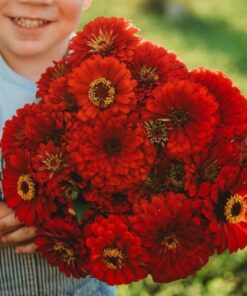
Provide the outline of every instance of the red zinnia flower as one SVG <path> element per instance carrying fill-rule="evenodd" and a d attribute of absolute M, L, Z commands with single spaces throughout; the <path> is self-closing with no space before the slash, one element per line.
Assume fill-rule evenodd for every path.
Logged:
<path fill-rule="evenodd" d="M 71 132 L 71 137 L 68 136 L 68 143 L 67 148 L 71 153 L 70 157 L 75 160 L 78 165 L 79 172 L 84 179 L 90 178 L 91 184 L 97 188 L 106 191 L 113 192 L 132 189 L 131 188 L 144 180 L 152 165 L 156 155 L 154 147 L 148 141 L 145 130 L 141 124 L 136 127 L 129 124 L 126 116 L 112 117 L 114 116 L 104 114 L 95 119 L 93 126 L 80 125 L 75 130 Z"/>
<path fill-rule="evenodd" d="M 240 162 L 240 155 L 239 153 L 231 141 L 222 141 L 219 139 L 215 139 L 209 146 L 205 148 L 199 153 L 185 158 L 185 164 L 186 178 L 185 187 L 190 196 L 194 197 L 198 195 L 204 195 L 211 190 L 211 185 L 216 182 L 218 176 L 222 167 L 228 164 L 239 166 Z"/>
<path fill-rule="evenodd" d="M 78 33 L 72 40 L 70 47 L 72 51 L 69 57 L 72 62 L 78 64 L 85 59 L 92 55 L 112 56 L 121 61 L 128 61 L 132 58 L 133 53 L 140 41 L 140 37 L 136 36 L 135 33 L 139 30 L 129 22 L 122 18 L 111 17 L 113 18 L 99 17 L 89 23 L 84 27 L 83 31 Z"/>
<path fill-rule="evenodd" d="M 22 150 L 17 150 L 14 155 L 10 156 L 5 168 L 3 172 L 3 189 L 5 197 L 7 204 L 10 208 L 14 209 L 17 217 L 23 222 L 27 225 L 38 225 L 51 216 L 51 213 L 55 212 L 57 208 L 52 198 L 46 196 L 43 189 L 34 178 L 34 174 L 32 174 L 30 166 L 30 157 L 29 152 Z"/>
<path fill-rule="evenodd" d="M 118 284 L 125 284 L 145 278 L 148 273 L 148 266 L 147 268 L 148 256 L 141 244 L 140 238 L 135 234 L 130 231 L 124 218 L 117 216 L 110 215 L 108 218 L 105 218 L 98 216 L 94 223 L 88 225 L 85 232 L 86 240 L 86 244 L 89 249 L 90 255 L 88 266 L 88 271 L 97 278 L 106 282 L 111 285 Z"/>
<path fill-rule="evenodd" d="M 144 246 L 148 250 L 150 258 L 150 272 L 155 282 L 167 282 L 187 277 L 189 275 L 193 274 L 199 269 L 207 263 L 209 257 L 212 253 L 212 249 L 205 239 L 205 233 L 203 225 L 199 225 L 193 220 L 192 211 L 192 203 L 183 195 L 170 192 L 166 196 L 160 195 L 154 196 L 150 204 L 146 201 L 140 204 L 136 211 L 138 215 L 133 218 L 133 226 L 137 233 L 141 236 Z"/>
<path fill-rule="evenodd" d="M 234 252 L 247 246 L 247 172 L 247 168 L 241 171 L 236 167 L 225 166 L 218 177 L 216 183 L 211 188 L 208 194 L 204 196 L 204 213 L 209 222 L 208 230 L 214 235 L 214 240 L 218 253 L 221 253 L 227 249 L 228 249 L 230 253 Z"/>
<path fill-rule="evenodd" d="M 136 49 L 132 60 L 130 66 L 134 78 L 139 82 L 136 89 L 138 101 L 142 103 L 146 100 L 152 97 L 152 92 L 155 88 L 161 84 L 172 80 L 188 78 L 188 71 L 185 65 L 180 61 L 179 61 L 174 53 L 169 52 L 163 48 L 156 45 L 150 42 L 144 42 Z"/>
<path fill-rule="evenodd" d="M 32 167 L 36 172 L 35 176 L 40 183 L 48 182 L 48 181 L 56 179 L 56 183 L 65 176 L 68 171 L 68 169 L 71 165 L 64 149 L 64 148 L 55 145 L 55 142 L 49 141 L 46 145 L 41 143 L 38 149 L 35 154 L 31 159 Z"/>
<path fill-rule="evenodd" d="M 199 84 L 196 84 L 189 81 L 179 81 L 169 82 L 155 90 L 154 95 L 154 99 L 147 101 L 147 107 L 148 111 L 153 114 L 149 116 L 150 122 L 147 126 L 148 135 L 151 142 L 161 144 L 166 147 L 167 151 L 171 154 L 177 154 L 182 155 L 191 154 L 200 151 L 212 138 L 217 122 L 217 104 L 214 97 L 203 87 Z"/>
<path fill-rule="evenodd" d="M 94 119 L 99 112 L 110 109 L 115 113 L 122 113 L 126 114 L 130 112 L 136 104 L 136 100 L 134 92 L 134 88 L 136 84 L 136 81 L 132 80 L 130 71 L 126 67 L 126 66 L 114 58 L 111 57 L 103 58 L 99 56 L 84 61 L 79 67 L 74 69 L 69 77 L 68 83 L 70 87 L 69 90 L 76 98 L 80 107 L 80 111 L 77 113 L 79 118 L 85 121 L 88 119 Z"/>
<path fill-rule="evenodd" d="M 37 109 L 35 113 L 29 115 L 26 119 L 25 129 L 24 132 L 28 136 L 30 140 L 28 149 L 37 149 L 41 143 L 46 143 L 50 141 L 55 142 L 58 146 L 62 142 L 64 133 L 67 125 L 68 127 L 70 123 L 69 117 L 65 119 L 65 114 L 59 110 L 50 109 L 46 104 L 40 103 L 37 105 Z"/>
<path fill-rule="evenodd" d="M 233 86 L 232 81 L 228 78 L 221 72 L 215 72 L 202 68 L 198 69 L 191 72 L 192 79 L 198 83 L 200 83 L 204 86 L 214 95 L 216 99 L 219 104 L 220 124 L 220 128 L 219 135 L 224 137 L 228 135 L 232 136 L 232 133 L 237 131 L 242 125 L 247 123 L 247 102 L 246 98 L 242 95 L 237 87 Z"/>
<path fill-rule="evenodd" d="M 62 59 L 64 60 L 58 61 L 53 61 L 54 65 L 50 67 L 47 68 L 45 72 L 41 75 L 41 77 L 37 83 L 37 87 L 38 87 L 36 94 L 36 98 L 43 98 L 47 93 L 51 83 L 56 80 L 66 75 L 71 70 L 71 66 L 70 64 L 66 58 Z"/>
<path fill-rule="evenodd" d="M 50 84 L 49 89 L 45 95 L 43 97 L 43 101 L 48 108 L 51 108 L 56 110 L 73 112 L 78 110 L 77 101 L 73 95 L 69 93 L 68 89 L 67 76 L 63 76 L 55 80 Z"/>
<path fill-rule="evenodd" d="M 27 104 L 22 108 L 17 110 L 15 115 L 10 119 L 6 121 L 5 126 L 3 130 L 3 135 L 1 143 L 4 159 L 5 157 L 6 160 L 9 155 L 14 154 L 16 149 L 23 149 L 27 148 L 30 149 L 30 140 L 29 135 L 25 133 L 26 119 L 35 114 L 39 108 L 36 104 L 29 105 Z"/>
<path fill-rule="evenodd" d="M 83 236 L 81 231 L 78 227 L 73 221 L 69 223 L 60 218 L 57 217 L 45 223 L 43 227 L 38 229 L 37 233 L 37 237 L 35 238 L 35 242 L 38 247 L 37 252 L 41 254 L 43 258 L 44 258 L 48 261 L 50 265 L 58 267 L 60 272 L 62 272 L 68 277 L 71 275 L 76 278 L 80 278 L 87 275 L 85 268 L 85 256 L 86 252 L 84 246 Z"/>

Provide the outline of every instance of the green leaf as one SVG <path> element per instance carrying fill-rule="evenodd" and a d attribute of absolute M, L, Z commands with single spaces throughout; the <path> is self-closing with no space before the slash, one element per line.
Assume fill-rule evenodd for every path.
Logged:
<path fill-rule="evenodd" d="M 81 224 L 82 219 L 86 212 L 89 208 L 90 207 L 90 203 L 86 202 L 85 200 L 79 199 L 80 200 L 75 200 L 74 203 L 74 208 L 76 215 L 76 219 L 79 225 L 80 224 Z"/>

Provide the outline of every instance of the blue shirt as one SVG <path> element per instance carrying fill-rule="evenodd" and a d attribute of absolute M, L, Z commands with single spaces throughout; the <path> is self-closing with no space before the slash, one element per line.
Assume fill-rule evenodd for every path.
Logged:
<path fill-rule="evenodd" d="M 39 254 L 21 255 L 15 253 L 15 247 L 0 247 L 0 296 L 89 296 L 113 296 L 115 291 L 114 287 L 109 287 L 103 283 L 91 277 L 84 279 L 77 280 L 73 278 L 68 278 L 63 274 L 59 272 L 57 268 L 51 267 Z M 36 101 L 35 97 L 36 85 L 33 81 L 27 79 L 15 73 L 5 62 L 0 55 L 0 138 L 1 138 L 4 122 L 15 114 L 16 109 L 23 107 L 27 103 L 32 103 Z"/>

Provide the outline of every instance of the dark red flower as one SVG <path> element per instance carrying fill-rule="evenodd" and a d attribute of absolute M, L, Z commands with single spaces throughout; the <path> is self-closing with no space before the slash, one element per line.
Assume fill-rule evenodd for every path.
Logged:
<path fill-rule="evenodd" d="M 57 208 L 52 198 L 47 196 L 44 191 L 44 188 L 38 184 L 34 177 L 35 176 L 32 172 L 30 164 L 30 157 L 29 152 L 22 150 L 16 150 L 15 155 L 10 156 L 5 168 L 3 172 L 3 189 L 5 197 L 6 202 L 9 207 L 15 210 L 16 215 L 19 219 L 27 225 L 38 225 L 50 217 L 52 213 L 56 211 Z"/>
<path fill-rule="evenodd" d="M 96 56 L 83 62 L 79 67 L 74 69 L 69 77 L 68 84 L 69 82 L 69 90 L 76 98 L 80 109 L 78 113 L 78 117 L 83 120 L 94 119 L 99 113 L 109 109 L 116 113 L 122 113 L 127 114 L 136 106 L 136 100 L 134 92 L 134 88 L 136 84 L 136 81 L 132 80 L 130 71 L 126 68 L 125 64 L 121 63 L 116 59 L 111 57 L 103 58 L 99 56 Z"/>
<path fill-rule="evenodd" d="M 202 68 L 192 71 L 192 79 L 198 83 L 200 83 L 208 89 L 215 97 L 219 105 L 220 123 L 219 127 L 220 129 L 218 134 L 224 137 L 229 136 L 231 137 L 233 133 L 237 132 L 242 125 L 247 123 L 247 102 L 246 98 L 242 95 L 237 87 L 233 86 L 232 81 L 228 78 L 221 72 L 215 72 Z"/>
<path fill-rule="evenodd" d="M 138 101 L 139 103 L 143 103 L 152 96 L 152 93 L 155 88 L 163 83 L 177 79 L 181 79 L 188 78 L 188 71 L 186 67 L 182 62 L 178 60 L 176 54 L 169 52 L 164 48 L 158 46 L 150 42 L 142 42 L 136 49 L 132 60 L 130 64 L 130 68 L 134 78 L 139 82 L 136 89 Z"/>
<path fill-rule="evenodd" d="M 64 273 L 68 277 L 71 275 L 76 278 L 86 277 L 87 273 L 85 269 L 85 265 L 86 253 L 84 245 L 83 235 L 81 231 L 75 223 L 65 221 L 61 218 L 57 217 L 45 223 L 42 228 L 38 228 L 37 233 L 37 237 L 35 238 L 35 242 L 38 247 L 37 252 L 41 254 L 43 258 L 47 260 L 51 266 L 55 266 L 59 268 L 59 271 Z"/>
<path fill-rule="evenodd" d="M 215 139 L 212 143 L 203 149 L 200 153 L 184 158 L 185 164 L 185 170 L 186 174 L 185 183 L 185 187 L 190 196 L 194 197 L 198 195 L 204 195 L 211 190 L 211 185 L 216 182 L 218 176 L 222 167 L 228 164 L 239 166 L 240 162 L 240 155 L 239 153 L 231 141 L 222 141 L 219 139 Z"/>
<path fill-rule="evenodd" d="M 35 175 L 37 180 L 41 183 L 47 182 L 55 179 L 58 186 L 58 184 L 60 179 L 67 175 L 69 171 L 69 167 L 71 167 L 71 164 L 64 148 L 55 145 L 55 142 L 50 141 L 46 144 L 41 143 L 39 147 L 34 156 L 31 157 L 31 161 L 32 167 L 35 171 Z"/>
<path fill-rule="evenodd" d="M 78 165 L 78 169 L 81 176 L 86 179 L 90 179 L 91 185 L 106 192 L 113 192 L 132 189 L 131 188 L 144 180 L 152 165 L 156 155 L 154 147 L 148 141 L 145 130 L 141 124 L 136 127 L 128 123 L 127 116 L 122 116 L 114 117 L 106 114 L 97 117 L 92 126 L 80 125 L 73 131 L 68 139 L 67 149 L 69 150 L 71 159 L 74 159 Z"/>
<path fill-rule="evenodd" d="M 147 101 L 147 110 L 152 113 L 149 117 L 151 123 L 147 127 L 148 137 L 153 144 L 160 144 L 166 147 L 169 154 L 182 155 L 191 154 L 199 151 L 211 140 L 217 124 L 217 104 L 214 97 L 203 87 L 199 84 L 196 84 L 186 80 L 177 80 L 179 81 L 169 82 L 155 90 L 154 95 L 154 99 Z"/>
<path fill-rule="evenodd" d="M 60 145 L 63 140 L 63 136 L 65 132 L 66 127 L 70 125 L 70 117 L 66 118 L 66 114 L 63 112 L 49 108 L 46 104 L 39 103 L 36 108 L 36 112 L 26 118 L 26 121 L 24 133 L 30 138 L 29 143 L 28 150 L 35 150 L 39 147 L 40 143 L 46 143 L 50 141 L 54 141 L 56 145 Z"/>
<path fill-rule="evenodd" d="M 199 269 L 207 263 L 209 257 L 212 253 L 212 248 L 205 238 L 205 233 L 203 224 L 196 223 L 192 214 L 193 207 L 191 201 L 187 199 L 184 195 L 170 192 L 166 195 L 160 195 L 154 196 L 150 202 L 144 200 L 136 210 L 136 215 L 131 222 L 136 232 L 141 236 L 144 246 L 148 251 L 151 259 L 149 265 L 151 274 L 155 282 L 167 282 L 183 278 L 195 273 Z"/>
<path fill-rule="evenodd" d="M 53 109 L 62 111 L 66 111 L 73 112 L 78 111 L 78 107 L 76 98 L 71 94 L 69 93 L 68 89 L 67 76 L 63 76 L 51 82 L 49 88 L 46 93 L 43 97 L 43 101 L 47 107 Z"/>
<path fill-rule="evenodd" d="M 111 215 L 107 218 L 105 218 L 98 216 L 94 223 L 87 225 L 87 228 L 85 232 L 86 240 L 86 244 L 89 249 L 90 259 L 88 263 L 88 272 L 97 278 L 111 285 L 120 284 L 125 284 L 145 278 L 148 273 L 148 258 L 147 254 L 143 248 L 141 243 L 141 239 L 129 229 L 125 219 L 118 216 Z"/>
<path fill-rule="evenodd" d="M 72 51 L 69 58 L 73 63 L 78 65 L 82 61 L 92 55 L 112 56 L 121 61 L 129 61 L 132 57 L 133 53 L 140 41 L 140 37 L 136 36 L 137 28 L 135 27 L 129 22 L 122 18 L 111 17 L 113 18 L 99 17 L 87 24 L 81 32 L 77 33 L 77 36 L 74 37 L 71 42 L 70 48 Z"/>
<path fill-rule="evenodd" d="M 65 58 L 60 61 L 55 61 L 53 62 L 53 66 L 47 68 L 46 70 L 41 76 L 38 82 L 37 83 L 37 87 L 36 98 L 44 98 L 44 96 L 48 94 L 47 93 L 51 83 L 56 80 L 64 76 L 71 71 L 71 66 L 68 60 L 68 59 Z"/>
<path fill-rule="evenodd" d="M 3 130 L 3 136 L 1 141 L 2 153 L 6 160 L 9 155 L 14 154 L 15 149 L 23 149 L 27 148 L 30 149 L 30 140 L 29 136 L 25 133 L 26 119 L 36 113 L 39 108 L 36 104 L 31 104 L 33 105 L 26 105 L 22 108 L 17 110 L 15 115 L 10 119 L 6 121 L 5 126 Z"/>
<path fill-rule="evenodd" d="M 208 231 L 214 235 L 214 242 L 218 252 L 221 253 L 227 249 L 232 253 L 247 246 L 247 169 L 241 170 L 237 167 L 224 166 L 222 169 L 217 179 L 216 183 L 211 186 L 211 190 L 204 197 L 204 213 L 209 222 Z"/>

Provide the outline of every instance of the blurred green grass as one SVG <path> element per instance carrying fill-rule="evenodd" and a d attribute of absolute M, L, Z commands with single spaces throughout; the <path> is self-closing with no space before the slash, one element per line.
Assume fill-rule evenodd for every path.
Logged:
<path fill-rule="evenodd" d="M 144 4 L 145 0 L 94 0 L 92 7 L 85 14 L 82 21 L 82 25 L 100 15 L 124 17 L 133 21 L 135 25 L 141 29 L 140 34 L 147 39 L 160 44 L 170 50 L 175 51 L 186 64 L 191 69 L 203 66 L 211 69 L 223 71 L 229 76 L 245 95 L 247 95 L 247 13 L 247 0 L 190 0 L 189 14 L 185 17 L 176 20 L 166 17 L 161 13 L 155 13 L 147 9 Z M 151 295 L 158 296 L 247 296 L 247 249 L 232 255 L 226 253 L 220 256 L 214 256 L 205 267 L 194 276 L 168 284 L 154 284 L 150 278 L 134 284 L 118 287 L 118 296 L 147 296 Z"/>

